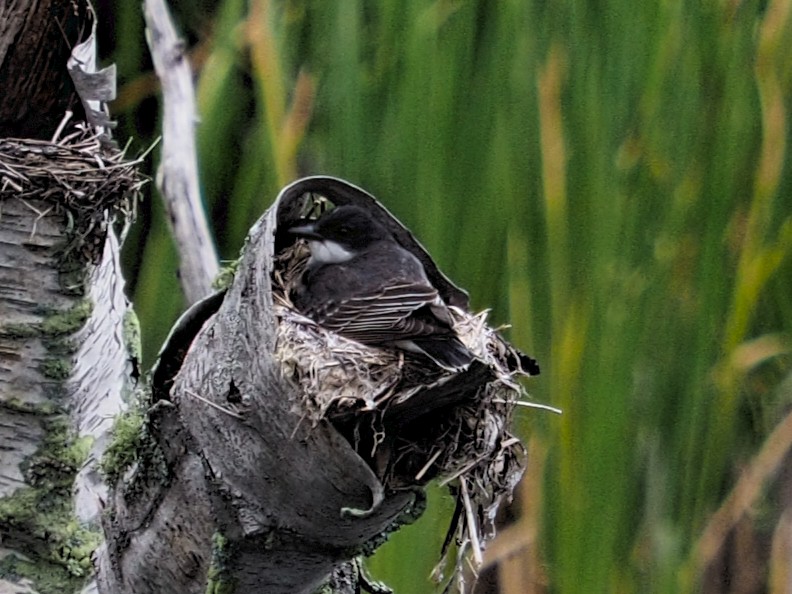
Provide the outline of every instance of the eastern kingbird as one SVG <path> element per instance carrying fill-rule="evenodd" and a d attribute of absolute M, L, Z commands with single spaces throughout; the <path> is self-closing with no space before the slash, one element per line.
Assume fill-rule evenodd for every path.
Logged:
<path fill-rule="evenodd" d="M 289 229 L 292 234 L 307 240 L 311 255 L 299 284 L 292 294 L 292 300 L 299 310 L 325 328 L 366 345 L 393 347 L 427 356 L 442 368 L 455 371 L 466 368 L 475 357 L 457 337 L 449 310 L 428 279 L 422 264 L 413 254 L 399 245 L 388 230 L 363 209 L 355 206 L 338 206 L 311 223 Z"/>

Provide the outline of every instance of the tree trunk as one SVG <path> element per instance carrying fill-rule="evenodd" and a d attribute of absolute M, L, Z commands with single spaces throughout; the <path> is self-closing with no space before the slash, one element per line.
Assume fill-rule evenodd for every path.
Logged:
<path fill-rule="evenodd" d="M 0 438 L 4 446 L 0 467 L 0 527 L 6 549 L 2 564 L 11 575 L 34 577 L 48 582 L 40 591 L 71 591 L 91 573 L 90 553 L 102 538 L 99 523 L 102 502 L 107 498 L 107 490 L 96 466 L 107 444 L 114 417 L 123 410 L 133 389 L 134 316 L 125 298 L 118 257 L 119 245 L 109 225 L 110 207 L 88 188 L 118 174 L 122 180 L 125 171 L 106 172 L 83 185 L 84 177 L 96 174 L 96 159 L 112 165 L 97 136 L 81 131 L 78 138 L 59 146 L 46 142 L 0 140 L 0 243 L 0 296 Z M 113 199 L 125 201 L 123 188 Z M 61 191 L 59 181 L 70 190 Z"/>
<path fill-rule="evenodd" d="M 92 20 L 90 8 L 86 2 L 71 2 L 63 0 L 4 0 L 0 5 L 0 97 L 0 138 L 9 137 L 45 139 L 51 137 L 67 110 L 75 112 L 77 120 L 82 121 L 85 117 L 74 83 L 66 66 L 74 47 L 86 39 L 91 30 Z"/>
<path fill-rule="evenodd" d="M 20 589 L 20 582 L 39 592 L 69 592 L 81 588 L 92 573 L 91 553 L 102 539 L 99 518 L 107 490 L 96 465 L 107 443 L 114 417 L 125 408 L 133 383 L 134 321 L 124 294 L 118 256 L 119 246 L 110 224 L 127 210 L 142 182 L 101 133 L 78 123 L 88 118 L 97 125 L 107 123 L 96 101 L 113 95 L 112 72 L 91 73 L 93 15 L 88 3 L 51 0 L 40 2 L 3 2 L 0 6 L 0 274 L 0 437 L 3 453 L 0 463 L 0 533 L 4 547 L 0 553 L 0 591 Z"/>

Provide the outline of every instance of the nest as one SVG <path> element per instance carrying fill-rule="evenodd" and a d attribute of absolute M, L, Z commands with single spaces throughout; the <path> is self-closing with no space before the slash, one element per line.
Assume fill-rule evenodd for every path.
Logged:
<path fill-rule="evenodd" d="M 141 188 L 149 180 L 138 172 L 138 166 L 146 155 L 126 161 L 125 150 L 118 150 L 104 134 L 98 133 L 84 123 L 76 124 L 63 134 L 71 114 L 67 114 L 51 141 L 28 139 L 0 139 L 0 200 L 13 197 L 25 201 L 38 200 L 48 202 L 55 211 L 66 214 L 69 242 L 65 251 L 69 256 L 76 253 L 94 264 L 100 257 L 108 222 L 122 220 L 127 223 L 134 220 L 134 213 Z M 41 212 L 31 206 L 32 211 Z"/>
<path fill-rule="evenodd" d="M 471 553 L 479 563 L 484 542 L 494 536 L 494 519 L 501 501 L 509 499 L 525 468 L 525 450 L 520 440 L 511 433 L 512 416 L 524 393 L 517 379 L 537 372 L 538 368 L 524 369 L 520 362 L 531 361 L 503 340 L 486 322 L 487 312 L 475 314 L 450 306 L 459 338 L 478 359 L 465 372 L 447 372 L 401 351 L 364 345 L 328 331 L 297 311 L 288 297 L 303 271 L 309 251 L 301 239 L 276 253 L 273 271 L 273 292 L 279 325 L 276 353 L 284 374 L 299 386 L 302 400 L 294 404 L 296 412 L 314 424 L 324 419 L 333 423 L 369 464 L 388 490 L 421 486 L 434 479 L 450 487 L 457 498 L 457 508 L 442 556 L 440 568 L 448 557 L 448 546 L 455 536 L 457 547 L 455 578 L 461 581 L 463 560 Z M 308 210 L 318 212 L 316 203 Z"/>

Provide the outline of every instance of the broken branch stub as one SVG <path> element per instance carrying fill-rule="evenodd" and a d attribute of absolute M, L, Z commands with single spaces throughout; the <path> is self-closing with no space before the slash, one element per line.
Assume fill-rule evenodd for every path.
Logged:
<path fill-rule="evenodd" d="M 511 412 L 521 392 L 513 377 L 538 373 L 535 363 L 511 347 L 484 323 L 484 316 L 467 312 L 467 295 L 446 279 L 414 237 L 368 193 L 333 177 L 313 177 L 289 185 L 251 231 L 234 279 L 228 290 L 196 305 L 182 318 L 166 344 L 152 377 L 154 405 L 149 424 L 161 454 L 159 463 L 148 463 L 169 479 L 152 491 L 151 481 L 130 478 L 118 492 L 116 526 L 126 535 L 150 541 L 174 538 L 174 524 L 179 523 L 179 535 L 191 534 L 195 580 L 182 576 L 181 592 L 199 592 L 213 552 L 206 538 L 209 533 L 222 534 L 225 552 L 221 578 L 245 592 L 312 592 L 341 560 L 373 551 L 395 527 L 414 520 L 423 500 L 421 487 L 436 476 L 463 486 L 469 512 L 481 525 L 459 524 L 461 541 L 479 543 L 490 534 L 492 517 L 501 499 L 509 496 L 523 470 L 524 448 L 509 432 Z M 308 257 L 305 245 L 286 232 L 296 221 L 344 203 L 366 208 L 423 262 L 427 275 L 453 310 L 458 335 L 479 359 L 460 374 L 431 368 L 391 350 L 362 345 L 326 331 L 294 310 L 288 295 Z M 177 517 L 166 518 L 151 505 L 124 496 L 137 486 L 152 492 L 148 500 L 166 503 L 172 498 L 165 485 L 179 482 L 196 504 L 189 511 L 170 509 Z M 162 573 L 150 566 L 143 573 L 121 538 L 111 552 L 116 575 L 124 575 L 130 591 L 141 592 L 138 575 Z M 146 562 L 158 564 L 157 555 L 148 554 Z M 175 586 L 158 583 L 163 592 Z"/>

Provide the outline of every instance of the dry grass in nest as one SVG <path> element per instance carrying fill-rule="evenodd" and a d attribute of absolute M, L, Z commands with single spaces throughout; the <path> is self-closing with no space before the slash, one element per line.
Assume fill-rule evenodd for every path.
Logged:
<path fill-rule="evenodd" d="M 327 331 L 295 310 L 289 296 L 305 265 L 309 252 L 301 239 L 276 255 L 273 276 L 275 311 L 279 324 L 276 354 L 285 375 L 299 386 L 303 400 L 295 403 L 296 412 L 314 424 L 324 419 L 333 422 L 369 463 L 387 488 L 395 489 L 424 484 L 435 478 L 455 492 L 459 511 L 448 534 L 455 533 L 457 548 L 455 580 L 463 580 L 462 564 L 469 554 L 480 563 L 484 541 L 494 536 L 494 520 L 499 504 L 510 497 L 524 470 L 525 450 L 520 440 L 511 433 L 513 413 L 524 393 L 517 379 L 529 374 L 519 366 L 519 354 L 486 323 L 486 312 L 475 314 L 451 307 L 458 336 L 480 361 L 461 374 L 444 371 L 396 350 L 367 346 Z M 443 567 L 449 546 L 443 550 Z M 435 407 L 437 400 L 448 404 Z"/>
<path fill-rule="evenodd" d="M 129 221 L 134 220 L 134 211 L 141 187 L 149 180 L 139 173 L 138 167 L 145 155 L 133 160 L 126 160 L 125 152 L 114 147 L 105 135 L 98 133 L 83 123 L 76 124 L 61 137 L 71 114 L 67 114 L 53 137 L 50 141 L 30 139 L 0 139 L 0 200 L 13 197 L 22 200 L 41 200 L 51 203 L 53 208 L 67 216 L 70 241 L 65 251 L 78 253 L 90 261 L 96 262 L 96 251 L 102 246 L 108 222 L 118 219 Z"/>

